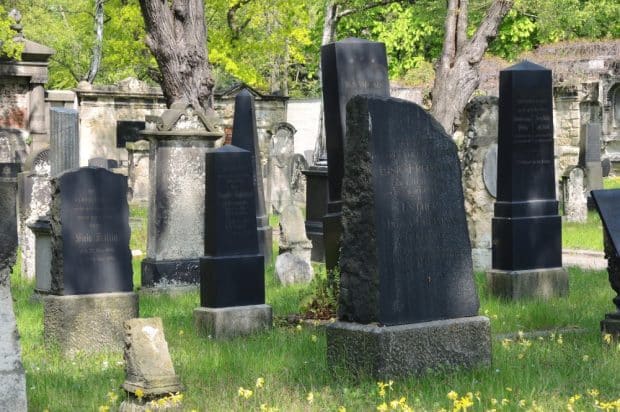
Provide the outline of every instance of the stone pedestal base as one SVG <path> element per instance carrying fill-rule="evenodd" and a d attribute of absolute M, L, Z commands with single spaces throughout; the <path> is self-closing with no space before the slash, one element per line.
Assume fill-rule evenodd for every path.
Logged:
<path fill-rule="evenodd" d="M 199 259 L 159 260 L 155 260 L 150 258 L 146 258 L 141 262 L 142 278 L 141 282 L 143 287 L 159 287 L 183 285 L 194 284 L 198 284 L 200 280 L 200 268 Z"/>
<path fill-rule="evenodd" d="M 430 370 L 440 370 L 461 367 L 473 367 L 477 365 L 489 365 L 491 361 L 491 339 L 489 318 L 478 316 L 385 327 L 345 322 L 336 322 L 326 327 L 327 343 L 327 360 L 330 367 L 343 367 L 357 375 L 369 375 L 377 379 L 391 378 L 420 375 Z"/>
<path fill-rule="evenodd" d="M 259 305 L 239 306 L 234 307 L 218 308 L 199 307 L 194 310 L 194 318 L 196 327 L 200 333 L 211 337 L 215 339 L 226 339 L 238 336 L 242 336 L 270 329 L 272 326 L 272 310 L 271 306 L 264 304 Z"/>
<path fill-rule="evenodd" d="M 492 269 L 487 272 L 487 283 L 490 295 L 512 300 L 538 298 L 545 299 L 568 296 L 569 288 L 568 273 L 566 268 L 559 268 L 541 269 L 510 271 Z"/>
<path fill-rule="evenodd" d="M 124 334 L 123 321 L 138 317 L 138 295 L 133 292 L 120 292 L 118 293 L 109 293 L 61 296 L 55 295 L 48 295 L 43 298 L 44 310 L 44 339 L 46 346 L 58 345 L 59 349 L 65 354 L 69 354 L 79 351 L 91 352 L 106 351 L 122 351 L 124 346 Z"/>
<path fill-rule="evenodd" d="M 620 311 L 615 313 L 609 313 L 605 315 L 605 319 L 601 320 L 601 331 L 604 333 L 613 335 L 613 339 L 620 340 Z"/>

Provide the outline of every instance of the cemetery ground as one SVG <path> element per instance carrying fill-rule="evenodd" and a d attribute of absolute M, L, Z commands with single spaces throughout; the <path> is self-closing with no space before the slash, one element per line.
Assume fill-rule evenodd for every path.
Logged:
<path fill-rule="evenodd" d="M 620 363 L 620 344 L 600 337 L 599 323 L 605 314 L 613 309 L 613 292 L 609 286 L 606 271 L 587 271 L 570 267 L 570 297 L 546 301 L 506 302 L 488 296 L 483 273 L 475 274 L 481 303 L 480 314 L 490 317 L 493 337 L 493 365 L 468 371 L 434 372 L 423 377 L 382 382 L 366 377 L 355 378 L 343 370 L 331 371 L 327 369 L 325 331 L 318 322 L 289 323 L 286 316 L 300 312 L 299 301 L 311 293 L 314 286 L 281 286 L 274 280 L 273 263 L 265 273 L 267 301 L 274 309 L 274 328 L 269 332 L 228 341 L 215 341 L 198 335 L 193 324 L 192 310 L 200 304 L 198 290 L 170 295 L 140 294 L 140 317 L 162 317 L 175 369 L 187 389 L 183 394 L 182 410 L 211 411 L 248 410 L 311 411 L 338 411 L 405 410 L 409 407 L 415 410 L 620 410 L 620 393 L 617 382 L 617 368 Z M 126 394 L 119 387 L 125 378 L 122 354 L 78 354 L 72 358 L 64 358 L 55 350 L 45 349 L 43 341 L 42 303 L 32 299 L 33 284 L 20 279 L 17 266 L 11 279 L 26 374 L 29 406 L 32 411 L 115 411 Z M 600 222 L 591 217 L 589 222 L 575 229 L 575 238 L 590 229 L 593 234 L 576 241 L 574 248 L 602 249 Z M 132 212 L 132 249 L 145 250 L 146 209 L 134 208 Z M 140 257 L 134 257 L 134 282 L 140 284 L 139 266 Z M 571 226 L 566 226 L 563 235 L 570 237 Z M 618 180 L 606 185 L 620 185 Z"/>

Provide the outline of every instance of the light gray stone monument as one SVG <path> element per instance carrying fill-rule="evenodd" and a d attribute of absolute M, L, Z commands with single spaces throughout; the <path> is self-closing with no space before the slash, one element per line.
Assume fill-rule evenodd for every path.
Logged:
<path fill-rule="evenodd" d="M 293 204 L 289 204 L 282 212 L 280 218 L 280 236 L 279 247 L 280 253 L 276 260 L 275 269 L 276 277 L 282 284 L 286 285 L 298 283 L 309 283 L 313 277 L 313 271 L 311 263 L 312 242 L 307 238 L 305 229 L 304 218 L 301 209 Z"/>
<path fill-rule="evenodd" d="M 291 188 L 292 166 L 292 161 L 294 154 L 294 137 L 296 130 L 291 124 L 282 122 L 276 125 L 273 131 L 270 162 L 271 166 L 271 197 L 273 212 L 280 214 L 286 206 L 291 203 L 293 194 Z"/>
<path fill-rule="evenodd" d="M 583 223 L 587 221 L 587 206 L 585 174 L 584 169 L 578 166 L 569 167 L 562 178 L 564 211 L 565 218 L 567 222 L 574 222 Z"/>
<path fill-rule="evenodd" d="M 217 119 L 202 112 L 185 103 L 175 103 L 159 117 L 147 117 L 147 127 L 140 135 L 150 141 L 149 179 L 150 183 L 147 246 L 147 257 L 142 262 L 142 286 L 147 287 L 199 284 L 199 259 L 204 251 L 205 177 L 205 154 L 215 147 L 215 142 L 224 136 L 216 127 Z"/>
<path fill-rule="evenodd" d="M 150 188 L 149 179 L 149 142 L 146 140 L 139 140 L 135 142 L 127 142 L 125 146 L 128 152 L 128 160 L 129 164 L 128 171 L 129 199 L 131 203 L 137 203 L 146 204 L 149 199 Z"/>

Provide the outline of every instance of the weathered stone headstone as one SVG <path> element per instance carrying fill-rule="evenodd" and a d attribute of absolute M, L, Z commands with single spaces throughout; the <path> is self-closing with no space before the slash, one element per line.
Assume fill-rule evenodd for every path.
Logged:
<path fill-rule="evenodd" d="M 92 158 L 88 160 L 88 166 L 104 168 L 110 170 L 118 167 L 118 161 L 113 159 L 108 159 L 100 157 L 95 157 L 97 158 Z"/>
<path fill-rule="evenodd" d="M 585 182 L 588 195 L 588 206 L 592 208 L 592 201 L 589 195 L 590 191 L 603 189 L 603 173 L 601 161 L 601 123 L 586 123 L 581 126 L 580 133 L 579 166 L 585 169 Z"/>
<path fill-rule="evenodd" d="M 137 318 L 124 321 L 125 338 L 124 355 L 125 360 L 126 378 L 122 386 L 129 396 L 128 400 L 123 401 L 120 407 L 120 411 L 139 411 L 148 409 L 148 404 L 161 398 L 185 390 L 175 372 L 172 360 L 170 356 L 161 318 Z M 141 396 L 136 396 L 136 391 L 141 391 Z"/>
<path fill-rule="evenodd" d="M 49 153 L 50 165 L 50 175 L 55 176 L 63 171 L 75 168 L 79 166 L 79 122 L 77 110 L 67 108 L 55 107 L 50 108 L 50 149 Z"/>
<path fill-rule="evenodd" d="M 609 157 L 606 157 L 601 160 L 602 175 L 603 177 L 607 177 L 610 175 L 611 171 L 611 161 Z"/>
<path fill-rule="evenodd" d="M 135 142 L 139 140 L 143 139 L 140 132 L 145 129 L 145 121 L 117 121 L 116 126 L 116 147 L 125 147 L 127 143 Z"/>
<path fill-rule="evenodd" d="M 350 38 L 321 46 L 321 65 L 325 130 L 328 162 L 329 200 L 327 213 L 324 218 L 324 234 L 325 262 L 328 270 L 334 269 L 338 265 L 341 233 L 342 183 L 344 172 L 344 157 L 346 153 L 345 137 L 346 133 L 346 104 L 354 95 L 365 94 L 389 96 L 389 85 L 385 44 L 360 39 Z"/>
<path fill-rule="evenodd" d="M 16 324 L 10 287 L 10 274 L 16 259 L 17 245 L 17 216 L 16 207 L 17 187 L 16 178 L 20 165 L 12 163 L 0 163 L 0 317 L 0 401 L 1 409 L 9 411 L 27 411 L 25 372 L 21 362 L 21 352 L 19 340 L 19 335 Z"/>
<path fill-rule="evenodd" d="M 36 281 L 35 288 L 35 292 L 42 294 L 46 294 L 50 292 L 51 288 L 51 263 L 52 259 L 51 232 L 51 225 L 48 217 L 43 217 L 28 224 L 28 228 L 32 231 L 35 237 L 35 277 Z"/>
<path fill-rule="evenodd" d="M 563 201 L 564 207 L 564 214 L 567 222 L 578 222 L 583 223 L 587 221 L 587 205 L 585 179 L 584 169 L 578 166 L 572 166 L 574 167 L 569 167 L 562 178 Z"/>
<path fill-rule="evenodd" d="M 291 176 L 292 174 L 292 161 L 294 154 L 294 137 L 296 130 L 290 123 L 277 123 L 273 130 L 270 165 L 271 165 L 271 193 L 272 207 L 274 212 L 279 214 L 292 200 Z"/>
<path fill-rule="evenodd" d="M 438 123 L 416 104 L 397 99 L 358 95 L 349 102 L 347 116 L 347 145 L 343 186 L 343 230 L 340 273 L 339 321 L 327 328 L 328 360 L 330 364 L 342 363 L 355 370 L 364 371 L 379 377 L 424 373 L 428 369 L 490 363 L 490 332 L 488 319 L 477 316 L 479 305 L 473 277 L 471 251 L 464 210 L 460 168 L 455 144 Z"/>
<path fill-rule="evenodd" d="M 175 103 L 159 117 L 150 117 L 146 120 L 152 127 L 141 132 L 141 137 L 150 140 L 149 179 L 150 183 L 147 248 L 147 257 L 142 262 L 142 287 L 165 287 L 179 285 L 198 284 L 200 276 L 199 259 L 204 253 L 205 175 L 205 154 L 214 148 L 216 140 L 224 136 L 216 129 L 216 118 L 193 108 L 190 104 Z"/>
<path fill-rule="evenodd" d="M 205 225 L 204 256 L 200 258 L 200 307 L 194 310 L 194 316 L 198 329 L 215 338 L 224 338 L 251 333 L 271 327 L 272 309 L 265 303 L 264 268 L 264 256 L 259 253 L 256 220 L 255 192 L 252 178 L 254 171 L 251 152 L 230 145 L 221 148 L 206 154 L 206 160 Z"/>
<path fill-rule="evenodd" d="M 280 228 L 279 255 L 276 260 L 275 270 L 277 279 L 282 283 L 286 285 L 296 283 L 307 283 L 311 281 L 313 276 L 313 270 L 311 264 L 311 256 L 312 244 L 306 236 L 303 215 L 300 209 L 296 206 L 291 204 L 284 209 L 280 217 Z"/>
<path fill-rule="evenodd" d="M 620 189 L 614 189 L 612 190 L 598 190 L 592 191 L 592 195 L 596 209 L 597 209 L 603 223 L 605 256 L 608 261 L 608 274 L 611 287 L 618 295 L 612 299 L 617 311 L 605 315 L 605 319 L 601 323 L 601 330 L 605 333 L 613 334 L 616 339 L 620 339 Z"/>
<path fill-rule="evenodd" d="M 133 276 L 129 243 L 130 231 L 128 222 L 127 185 L 125 177 L 101 168 L 87 167 L 64 172 L 52 179 L 51 236 L 52 251 L 50 295 L 44 297 L 44 333 L 46 344 L 56 342 L 64 352 L 73 352 L 77 350 L 93 351 L 106 349 L 121 350 L 123 338 L 123 321 L 138 316 L 138 297 L 133 291 Z"/>
<path fill-rule="evenodd" d="M 486 274 L 491 294 L 510 299 L 562 296 L 568 295 L 568 273 L 562 266 L 561 235 L 561 218 L 558 213 L 554 161 L 552 94 L 552 80 L 551 71 L 532 63 L 525 61 L 500 72 L 497 196 L 493 221 L 493 246 L 492 269 Z"/>
<path fill-rule="evenodd" d="M 139 140 L 135 142 L 128 142 L 125 147 L 128 153 L 128 175 L 129 197 L 131 203 L 144 203 L 148 202 L 150 194 L 149 175 L 149 157 L 150 145 L 148 141 L 144 140 Z"/>
<path fill-rule="evenodd" d="M 256 126 L 256 117 L 254 99 L 253 95 L 245 88 L 235 97 L 235 106 L 232 135 L 232 144 L 251 153 L 254 166 L 254 171 L 253 180 L 255 188 L 255 192 L 259 246 L 259 253 L 263 254 L 266 267 L 270 264 L 272 259 L 273 241 L 272 229 L 269 225 L 269 219 L 266 212 L 265 205 L 265 198 L 263 188 L 263 180 L 260 155 L 260 151 Z"/>
<path fill-rule="evenodd" d="M 476 96 L 465 107 L 462 124 L 464 137 L 463 142 L 459 147 L 461 151 L 460 155 L 463 174 L 463 187 L 465 202 L 465 207 L 469 233 L 472 249 L 472 258 L 474 270 L 478 271 L 491 269 L 492 239 L 491 220 L 493 216 L 493 204 L 497 191 L 497 140 L 498 98 L 494 96 Z"/>

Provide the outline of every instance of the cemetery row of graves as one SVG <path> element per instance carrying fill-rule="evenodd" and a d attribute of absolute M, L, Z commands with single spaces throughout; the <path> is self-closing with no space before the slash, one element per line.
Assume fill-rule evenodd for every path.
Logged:
<path fill-rule="evenodd" d="M 237 95 L 231 145 L 215 147 L 221 136 L 214 118 L 185 103 L 175 103 L 158 118 L 149 118 L 143 136 L 151 141 L 151 191 L 148 208 L 127 205 L 127 178 L 104 167 L 78 167 L 77 112 L 67 109 L 51 109 L 49 200 L 46 213 L 33 224 L 35 281 L 20 277 L 22 261 L 14 267 L 11 279 L 29 410 L 380 410 L 620 410 L 620 394 L 615 377 L 620 358 L 620 193 L 617 179 L 607 179 L 607 188 L 591 192 L 591 224 L 563 227 L 556 192 L 550 69 L 524 61 L 500 73 L 497 173 L 497 197 L 494 208 L 492 269 L 474 274 L 457 147 L 438 122 L 417 104 L 390 97 L 384 44 L 350 39 L 323 46 L 321 58 L 327 156 L 313 171 L 327 177 L 327 197 L 307 200 L 307 213 L 318 202 L 325 202 L 320 248 L 306 237 L 302 211 L 292 205 L 278 216 L 279 225 L 269 223 L 257 159 L 258 147 L 254 102 L 249 92 Z M 587 270 L 562 264 L 563 235 L 581 249 L 604 251 L 608 270 Z M 16 196 L 18 178 L 6 177 L 7 188 Z M 595 241 L 579 236 L 586 230 L 599 231 Z M 6 226 L 16 231 L 17 216 L 13 213 Z M 146 257 L 132 256 L 132 250 L 146 251 Z"/>

